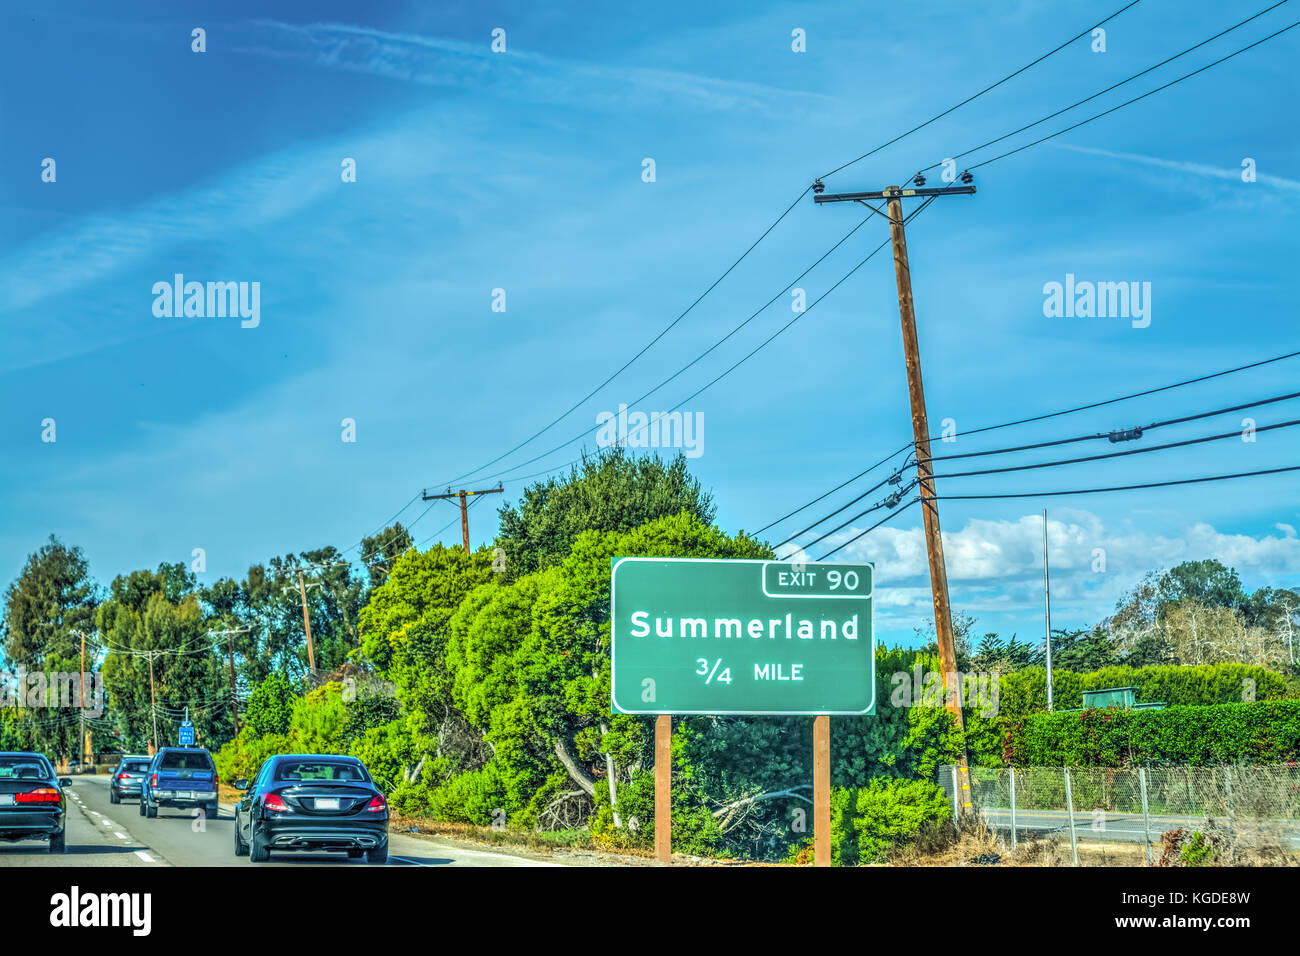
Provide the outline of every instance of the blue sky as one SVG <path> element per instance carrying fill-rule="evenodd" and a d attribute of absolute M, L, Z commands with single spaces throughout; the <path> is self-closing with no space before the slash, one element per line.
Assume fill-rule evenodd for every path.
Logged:
<path fill-rule="evenodd" d="M 6 347 L 0 356 L 0 571 L 8 581 L 50 532 L 85 549 L 97 579 L 206 551 L 209 580 L 280 553 L 358 542 L 416 494 L 488 461 L 542 427 L 628 359 L 698 296 L 815 177 L 918 124 L 1110 14 L 1122 3 L 729 4 L 663 3 L 641 8 L 559 4 L 317 4 L 144 2 L 108 16 L 100 4 L 12 2 L 3 11 L 0 292 Z M 1295 126 L 1297 29 L 1188 81 L 1052 141 L 977 170 L 977 195 L 939 199 L 908 230 L 931 425 L 952 417 L 958 431 L 1095 401 L 1297 349 L 1294 277 L 1300 197 Z M 1293 474 L 1107 495 L 944 503 L 942 513 L 954 605 L 979 618 L 978 631 L 1041 633 L 1041 507 L 1050 508 L 1055 625 L 1091 624 L 1147 570 L 1211 555 L 1237 567 L 1249 587 L 1300 584 L 1300 480 Z M 722 528 L 759 528 L 907 442 L 910 426 L 892 262 L 882 253 L 739 369 L 685 406 L 704 417 L 704 452 L 691 467 L 717 498 Z M 1081 40 L 991 93 L 826 181 L 832 192 L 878 188 L 1093 93 L 1259 11 L 1268 3 L 1143 1 L 1107 24 L 1105 53 Z M 541 439 L 465 482 L 483 488 L 667 377 L 777 293 L 862 218 L 861 206 L 815 206 L 807 196 L 766 241 L 643 358 Z M 1075 489 L 1294 465 L 1295 432 L 1284 431 L 1108 462 L 949 481 L 940 494 Z M 1120 405 L 935 447 L 965 452 L 1135 425 L 1294 391 L 1298 360 Z M 877 562 L 877 624 L 883 640 L 906 638 L 931 613 L 917 508 L 838 554 Z M 1288 25 L 1297 14 L 1289 4 L 1090 105 L 963 161 L 973 163 L 1129 98 Z M 191 280 L 260 282 L 260 320 L 155 317 L 152 286 L 179 273 Z M 1151 320 L 1045 317 L 1043 286 L 1066 278 L 1151 283 Z M 670 409 L 795 316 L 788 295 L 638 409 Z M 881 218 L 864 226 L 801 283 L 812 302 L 888 235 Z M 1160 430 L 1146 445 L 1297 418 L 1293 402 Z M 511 498 L 524 490 L 514 477 L 570 461 L 578 442 L 504 476 Z M 472 512 L 475 544 L 495 535 L 495 501 Z M 444 502 L 412 528 L 421 540 L 457 516 Z M 1112 450 L 1104 441 L 1019 457 L 1024 461 Z M 812 520 L 861 492 L 859 482 L 799 516 Z M 803 526 L 793 519 L 767 534 L 774 542 Z M 206 29 L 206 53 L 191 52 L 193 28 Z M 343 159 L 356 160 L 357 182 L 341 182 Z M 807 52 L 791 51 L 792 30 L 806 31 Z M 341 441 L 343 418 L 356 421 L 356 442 Z M 490 50 L 493 29 L 505 30 L 506 52 Z M 41 181 L 44 158 L 56 160 L 56 181 Z M 1255 160 L 1257 181 L 1242 182 L 1243 159 Z M 505 289 L 506 311 L 492 311 L 492 289 Z M 45 418 L 56 420 L 56 442 L 41 441 Z"/>

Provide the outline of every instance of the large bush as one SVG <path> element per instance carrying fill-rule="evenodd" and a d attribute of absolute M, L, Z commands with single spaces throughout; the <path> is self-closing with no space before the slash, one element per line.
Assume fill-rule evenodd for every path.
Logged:
<path fill-rule="evenodd" d="M 1172 707 L 1160 710 L 1089 710 L 1076 713 L 1034 714 L 1007 724 L 1006 762 L 1021 766 L 1115 766 L 1125 763 L 1180 763 L 1198 765 L 1233 763 L 1276 764 L 1300 759 L 1300 701 L 1290 700 L 1254 703 Z"/>
<path fill-rule="evenodd" d="M 890 855 L 915 841 L 926 828 L 951 820 L 951 807 L 943 790 L 935 784 L 922 780 L 882 779 L 876 778 L 861 788 L 831 788 L 831 845 L 833 865 L 842 866 L 885 861 Z M 810 834 L 791 850 L 786 862 L 806 865 L 812 862 L 814 836 Z"/>

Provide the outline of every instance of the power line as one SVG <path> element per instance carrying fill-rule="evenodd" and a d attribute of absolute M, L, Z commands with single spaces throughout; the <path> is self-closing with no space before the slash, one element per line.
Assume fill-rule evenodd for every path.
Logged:
<path fill-rule="evenodd" d="M 805 308 L 804 312 L 798 314 L 743 357 L 719 375 L 668 410 L 668 414 L 675 411 L 724 378 L 793 325 L 836 289 L 882 249 L 889 244 L 888 238 L 878 246 L 825 292 Z M 585 430 L 580 434 L 538 455 L 517 464 L 507 471 L 523 467 L 539 460 L 577 441 L 584 439 L 589 433 L 598 429 L 598 425 Z M 649 426 L 648 422 L 627 435 L 629 440 L 633 434 L 638 434 Z M 580 460 L 576 459 L 568 463 L 549 470 L 559 470 Z M 486 478 L 497 478 L 501 473 L 495 473 Z M 516 480 L 510 476 L 506 476 L 505 480 Z"/>
<path fill-rule="evenodd" d="M 1048 135 L 979 163 L 968 166 L 968 170 L 977 169 L 1033 147 L 1126 107 L 1208 70 L 1238 55 L 1264 43 L 1300 25 L 1300 21 L 1295 21 L 1289 25 L 1252 43 L 1182 76 L 1122 103 Z"/>
<path fill-rule="evenodd" d="M 1161 386 L 1034 416 L 984 426 L 963 432 L 963 437 L 1051 419 L 1090 410 L 1203 382 L 1272 364 L 1300 356 L 1300 349 L 1283 354 Z M 800 512 L 864 476 L 913 446 L 913 442 L 908 442 L 863 471 L 796 509 L 762 527 L 755 533 L 759 534 Z M 950 455 L 930 458 L 930 460 L 950 460 L 974 455 Z M 819 524 L 843 510 L 838 509 L 814 524 Z M 930 435 L 931 441 L 942 440 L 942 435 Z"/>
<path fill-rule="evenodd" d="M 901 476 L 901 469 L 877 483 L 830 514 L 814 522 L 807 527 L 791 535 L 773 547 L 778 548 L 791 542 L 796 538 L 805 533 L 837 514 L 845 510 L 885 484 L 895 480 Z M 818 543 L 813 541 L 804 546 Z"/>
<path fill-rule="evenodd" d="M 799 513 L 876 469 L 912 446 L 913 442 L 908 442 L 897 450 L 854 476 L 807 503 L 770 522 L 753 533 L 757 535 Z M 789 539 L 780 543 L 787 543 Z"/>
<path fill-rule="evenodd" d="M 956 160 L 1032 128 L 1131 82 L 1221 37 L 1262 16 L 1291 0 L 1278 0 L 1280 1 L 1223 30 L 1218 33 L 1110 86 L 1024 126 L 954 155 L 949 159 Z M 942 161 L 919 171 L 923 173 L 943 165 Z"/>
<path fill-rule="evenodd" d="M 1240 437 L 1241 433 L 1238 429 L 1225 433 L 1151 446 L 1070 459 L 1041 462 L 1005 467 L 935 475 L 935 480 L 967 477 L 1076 464 L 1160 451 L 1232 438 Z M 1286 422 L 1258 427 L 1253 430 L 1257 433 L 1300 425 L 1300 420 L 1292 420 Z"/>
<path fill-rule="evenodd" d="M 781 335 L 814 308 L 886 246 L 891 242 L 887 238 L 809 305 L 792 319 L 765 339 L 743 357 L 727 369 L 668 410 L 665 414 L 671 414 L 730 374 Z M 586 437 L 591 432 L 596 430 L 601 426 L 594 426 L 570 439 L 532 458 L 519 463 L 503 472 L 494 473 L 487 478 L 497 478 L 507 472 L 528 465 Z M 534 474 L 547 474 L 576 464 L 581 461 L 581 457 Z M 629 433 L 628 439 L 649 427 L 650 421 Z M 921 206 L 910 214 L 905 221 L 910 221 L 925 207 Z M 519 476 L 506 475 L 501 480 L 521 481 Z"/>
<path fill-rule="evenodd" d="M 625 371 L 678 324 L 744 260 L 789 214 L 807 194 L 811 187 L 806 187 L 796 198 L 739 257 L 682 312 L 617 370 L 557 417 L 509 450 L 472 470 L 435 485 L 454 483 L 475 475 L 530 443 L 566 418 Z M 1132 0 L 1110 15 L 1058 45 L 1051 50 L 915 127 L 900 134 L 826 174 L 830 176 L 900 141 L 1013 79 L 1136 5 L 1141 0 Z"/>
<path fill-rule="evenodd" d="M 623 365 L 558 417 L 506 452 L 472 470 L 457 476 L 446 482 L 437 482 L 438 485 L 455 483 L 475 474 L 492 465 L 528 444 L 566 418 L 635 362 L 682 320 L 748 256 L 799 203 L 812 187 L 808 186 L 796 198 L 746 250 L 685 309 Z"/>
<path fill-rule="evenodd" d="M 823 175 L 823 179 L 859 162 L 946 116 L 977 98 L 997 88 L 1085 36 L 1090 35 L 1092 31 L 1118 16 L 1141 0 L 1133 0 L 1097 23 L 1072 37 L 1046 53 L 955 105 L 939 113 L 915 127 Z"/>
<path fill-rule="evenodd" d="M 1133 429 L 1110 432 L 1103 432 L 989 450 L 930 457 L 927 462 L 954 460 L 1003 454 L 1108 438 L 1112 441 L 1139 439 L 1145 432 L 1176 424 L 1180 424 L 1242 410 L 1285 401 L 1300 397 L 1300 391 L 1260 400 L 1156 422 Z"/>
<path fill-rule="evenodd" d="M 1088 494 L 1193 484 L 1296 471 L 1300 469 L 1300 465 L 1296 465 L 1229 474 L 1098 488 L 1090 488 L 1061 491 L 1048 491 L 967 495 L 940 495 L 928 500 L 966 500 L 1028 498 Z"/>
<path fill-rule="evenodd" d="M 817 561 L 823 561 L 849 545 L 859 540 L 867 534 L 906 511 L 920 500 L 919 496 L 911 499 L 871 526 L 853 537 L 820 556 Z"/>
<path fill-rule="evenodd" d="M 1300 471 L 1300 465 L 1238 473 L 1098 488 L 1034 492 L 973 495 L 937 495 L 925 501 L 1028 498 L 1100 493 L 1129 490 L 1135 490 L 1210 482 L 1296 471 Z M 824 561 L 836 553 L 897 516 L 921 500 L 919 496 L 910 500 L 865 530 L 820 556 L 816 561 Z"/>

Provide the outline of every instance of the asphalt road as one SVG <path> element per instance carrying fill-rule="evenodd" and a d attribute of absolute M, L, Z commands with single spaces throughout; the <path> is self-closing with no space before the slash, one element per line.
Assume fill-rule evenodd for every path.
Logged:
<path fill-rule="evenodd" d="M 1106 813 L 1094 827 L 1092 812 L 1078 811 L 1075 815 L 1076 839 L 1097 841 L 1142 843 L 1145 839 L 1145 825 L 1141 814 Z M 1067 811 L 1018 810 L 1016 814 L 1016 833 L 1037 832 L 1058 832 L 1069 835 L 1069 817 Z M 1203 817 L 1163 815 L 1150 815 L 1150 830 L 1152 842 L 1158 844 L 1162 833 L 1178 828 L 1196 829 L 1204 823 Z M 1010 810 L 986 808 L 982 812 L 989 826 L 998 829 L 1011 829 Z M 1277 821 L 1271 826 L 1289 840 L 1292 848 L 1300 850 L 1300 826 L 1290 821 Z M 1242 821 L 1253 824 L 1258 821 Z"/>
<path fill-rule="evenodd" d="M 235 858 L 233 848 L 233 805 L 222 804 L 218 819 L 199 820 L 192 810 L 161 808 L 156 819 L 141 817 L 135 800 L 114 805 L 109 802 L 108 775 L 76 776 L 69 791 L 66 854 L 49 854 L 47 841 L 0 842 L 0 867 L 27 866 L 157 867 L 174 866 L 368 866 L 364 859 L 350 860 L 342 853 L 272 853 L 269 863 L 250 864 L 247 857 Z M 391 832 L 388 866 L 555 866 L 560 864 L 519 855 L 478 849 Z"/>

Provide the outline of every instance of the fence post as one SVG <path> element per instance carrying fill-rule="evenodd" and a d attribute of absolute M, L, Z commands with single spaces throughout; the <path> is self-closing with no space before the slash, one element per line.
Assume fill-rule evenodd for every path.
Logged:
<path fill-rule="evenodd" d="M 1145 767 L 1138 767 L 1141 803 L 1144 821 L 1144 839 L 1146 862 L 1149 867 L 1152 863 L 1152 856 L 1148 796 Z"/>
<path fill-rule="evenodd" d="M 1235 817 L 1233 802 L 1231 771 L 1230 766 L 1225 766 L 1224 771 L 1227 813 L 1230 820 Z"/>
<path fill-rule="evenodd" d="M 956 765 L 952 765 L 951 769 L 953 792 L 953 819 L 955 832 L 960 835 L 960 794 L 958 780 L 958 769 Z"/>
<path fill-rule="evenodd" d="M 1077 841 L 1072 796 L 1072 792 L 1070 772 L 1068 768 L 1064 768 L 1064 778 L 1071 843 L 1072 861 L 1074 865 L 1078 865 Z"/>
<path fill-rule="evenodd" d="M 1009 768 L 1010 778 L 1010 811 L 1011 833 L 1011 848 L 1014 853 L 1017 843 L 1016 808 L 1016 771 L 1014 766 Z"/>

